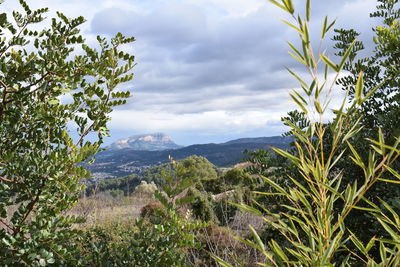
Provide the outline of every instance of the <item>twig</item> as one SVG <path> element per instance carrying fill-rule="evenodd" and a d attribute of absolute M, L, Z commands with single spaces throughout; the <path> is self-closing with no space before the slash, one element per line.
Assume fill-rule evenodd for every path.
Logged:
<path fill-rule="evenodd" d="M 15 231 L 14 227 L 13 227 L 2 219 L 0 217 L 0 222 L 4 225 L 9 229 L 14 232 L 15 232 Z"/>
<path fill-rule="evenodd" d="M 16 184 L 24 184 L 24 183 L 11 180 L 4 177 L 1 177 L 0 175 L 0 180 Z"/>

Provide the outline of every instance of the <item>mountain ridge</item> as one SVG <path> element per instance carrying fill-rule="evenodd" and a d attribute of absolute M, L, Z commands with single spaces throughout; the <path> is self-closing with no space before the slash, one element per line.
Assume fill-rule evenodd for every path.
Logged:
<path fill-rule="evenodd" d="M 168 162 L 170 156 L 177 160 L 183 159 L 193 155 L 202 156 L 208 159 L 210 162 L 219 167 L 229 167 L 241 162 L 244 157 L 243 151 L 246 150 L 252 151 L 260 149 L 270 149 L 271 145 L 285 150 L 293 140 L 291 137 L 285 137 L 276 136 L 272 137 L 244 138 L 229 141 L 224 143 L 196 144 L 175 149 L 153 150 L 154 151 L 144 150 L 136 150 L 129 147 L 118 149 L 109 149 L 97 154 L 95 163 L 87 167 L 91 170 L 92 174 L 95 179 L 100 179 L 120 177 L 134 173 L 138 174 L 150 167 Z"/>

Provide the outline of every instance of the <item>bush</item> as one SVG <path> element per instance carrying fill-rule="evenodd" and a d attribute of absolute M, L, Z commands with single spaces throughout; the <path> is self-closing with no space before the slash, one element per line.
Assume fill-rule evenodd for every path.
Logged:
<path fill-rule="evenodd" d="M 286 203 L 274 210 L 269 205 L 255 202 L 253 206 L 242 204 L 238 205 L 243 211 L 250 212 L 262 218 L 277 231 L 279 239 L 273 236 L 266 242 L 260 236 L 260 232 L 250 226 L 252 237 L 241 241 L 259 250 L 266 257 L 262 264 L 269 266 L 350 266 L 400 266 L 400 230 L 398 213 L 387 203 L 381 200 L 379 206 L 369 199 L 368 193 L 375 184 L 385 182 L 395 186 L 399 184 L 400 174 L 392 167 L 397 163 L 400 156 L 400 138 L 395 130 L 389 139 L 381 128 L 376 129 L 377 140 L 367 139 L 368 145 L 360 147 L 369 156 L 364 160 L 355 146 L 363 126 L 361 113 L 363 105 L 371 100 L 371 96 L 379 89 L 382 84 L 364 90 L 364 72 L 352 73 L 356 78 L 346 87 L 347 93 L 340 107 L 332 110 L 334 117 L 329 124 L 325 124 L 327 111 L 330 107 L 330 92 L 336 86 L 342 70 L 353 61 L 352 53 L 357 41 L 352 42 L 341 55 L 339 63 L 334 63 L 325 53 L 316 55 L 310 37 L 308 26 L 310 19 L 310 0 L 306 1 L 305 16 L 295 14 L 293 0 L 269 1 L 287 12 L 293 18 L 293 23 L 286 22 L 299 33 L 302 49 L 298 49 L 290 43 L 291 53 L 305 68 L 310 75 L 307 79 L 288 69 L 299 83 L 299 89 L 294 89 L 290 95 L 309 122 L 301 127 L 289 120 L 284 121 L 291 129 L 290 133 L 295 139 L 294 150 L 289 151 L 273 148 L 275 152 L 290 161 L 296 168 L 297 175 L 283 177 L 291 182 L 283 186 L 275 177 L 266 175 L 262 178 L 272 191 L 257 193 L 263 196 L 273 196 L 285 199 Z M 367 242 L 362 242 L 359 237 L 347 227 L 347 218 L 355 212 L 370 213 L 387 232 L 388 238 L 373 237 Z M 358 171 L 360 180 L 347 182 L 342 169 L 337 167 L 340 161 L 354 162 L 353 170 Z M 398 33 L 398 15 L 394 15 L 390 25 L 386 29 L 392 37 Z M 322 26 L 321 42 L 335 23 L 329 23 L 327 16 Z M 380 10 L 387 5 L 392 6 L 399 1 L 381 1 Z M 371 252 L 374 247 L 379 250 L 381 257 L 377 258 Z M 216 260 L 225 266 L 231 266 L 215 255 Z M 380 27 L 375 30 L 380 34 L 385 31 L 385 27 Z M 378 42 L 384 41 L 386 36 L 379 36 Z M 397 77 L 389 75 L 386 79 L 391 81 Z M 318 74 L 321 69 L 325 70 L 324 76 Z M 330 80 L 330 72 L 335 79 Z M 346 97 L 353 92 L 352 98 Z"/>
<path fill-rule="evenodd" d="M 213 204 L 209 196 L 206 192 L 201 192 L 197 189 L 191 188 L 188 192 L 188 196 L 191 200 L 189 205 L 191 210 L 194 217 L 195 218 L 200 220 L 204 222 L 214 222 L 216 219 L 213 208 Z"/>
<path fill-rule="evenodd" d="M 141 183 L 137 186 L 132 194 L 134 197 L 143 198 L 153 198 L 155 193 L 157 189 L 157 187 L 153 182 L 149 183 L 148 183 L 145 181 L 141 181 Z"/>
<path fill-rule="evenodd" d="M 167 218 L 167 216 L 165 208 L 161 203 L 157 202 L 152 202 L 142 207 L 140 213 L 141 218 L 148 219 L 151 221 L 157 221 L 157 223 L 159 223 L 166 218 Z"/>
<path fill-rule="evenodd" d="M 124 104 L 130 95 L 129 91 L 119 91 L 118 86 L 122 83 L 129 81 L 133 78 L 134 57 L 120 50 L 120 46 L 133 42 L 134 38 L 126 38 L 120 33 L 110 40 L 98 37 L 99 49 L 89 48 L 80 32 L 80 27 L 85 21 L 83 17 L 71 19 L 60 13 L 48 23 L 45 23 L 47 8 L 32 10 L 24 0 L 18 0 L 23 10 L 10 13 L 0 13 L 0 80 L 0 266 L 42 266 L 52 264 L 58 265 L 67 260 L 70 252 L 64 248 L 78 232 L 70 228 L 73 224 L 83 221 L 73 216 L 65 216 L 66 211 L 70 210 L 78 200 L 82 187 L 81 179 L 90 178 L 90 173 L 83 167 L 82 162 L 90 163 L 95 153 L 99 151 L 104 137 L 108 135 L 107 125 L 114 106 Z"/>
<path fill-rule="evenodd" d="M 219 194 L 214 197 L 214 208 L 215 214 L 220 224 L 225 226 L 229 224 L 238 210 L 237 206 L 230 204 L 233 203 L 248 203 L 245 201 L 244 192 L 250 193 L 245 189 L 236 189 Z"/>
<path fill-rule="evenodd" d="M 124 192 L 123 190 L 115 189 L 114 190 L 110 190 L 109 192 L 112 197 L 116 199 L 122 199 L 123 195 L 124 197 Z"/>
<path fill-rule="evenodd" d="M 189 245 L 185 239 L 182 239 L 182 229 L 177 228 L 174 221 L 166 221 L 161 225 L 155 225 L 150 223 L 145 220 L 138 220 L 134 223 L 112 223 L 108 225 L 96 226 L 88 229 L 84 231 L 82 236 L 79 240 L 75 262 L 75 266 L 151 266 L 155 267 L 160 266 L 188 266 L 186 262 L 186 254 L 185 247 Z"/>

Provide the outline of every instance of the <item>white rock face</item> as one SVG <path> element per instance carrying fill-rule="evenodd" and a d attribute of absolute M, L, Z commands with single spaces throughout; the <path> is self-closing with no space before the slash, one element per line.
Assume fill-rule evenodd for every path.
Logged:
<path fill-rule="evenodd" d="M 137 150 L 143 150 L 154 151 L 179 148 L 182 147 L 174 143 L 170 137 L 162 133 L 157 133 L 153 134 L 136 135 L 125 139 L 121 139 L 113 143 L 110 147 L 112 149 L 116 149 L 131 148 Z"/>

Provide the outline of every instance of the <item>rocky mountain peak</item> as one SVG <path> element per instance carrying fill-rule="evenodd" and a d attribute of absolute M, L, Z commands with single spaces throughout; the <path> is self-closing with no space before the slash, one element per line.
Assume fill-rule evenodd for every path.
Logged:
<path fill-rule="evenodd" d="M 110 147 L 112 149 L 119 149 L 130 148 L 135 150 L 156 151 L 171 149 L 176 149 L 181 147 L 174 142 L 169 136 L 162 133 L 155 133 L 151 134 L 147 134 L 135 135 L 125 139 L 120 139 L 113 143 Z"/>

